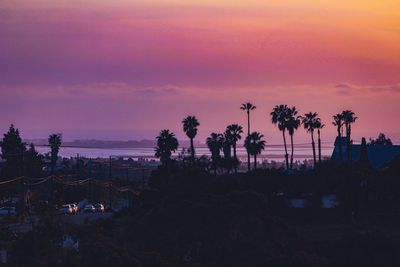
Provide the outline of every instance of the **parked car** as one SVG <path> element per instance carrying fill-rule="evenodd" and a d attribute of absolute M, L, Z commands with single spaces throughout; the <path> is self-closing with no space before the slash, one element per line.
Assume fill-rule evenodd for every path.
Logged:
<path fill-rule="evenodd" d="M 12 216 L 16 215 L 16 211 L 15 207 L 1 207 L 0 210 L 0 216 Z"/>
<path fill-rule="evenodd" d="M 105 210 L 104 205 L 99 203 L 94 205 L 95 209 L 95 212 L 104 212 Z"/>
<path fill-rule="evenodd" d="M 73 204 L 67 204 L 71 206 L 73 213 L 73 214 L 77 214 L 79 210 L 79 208 L 77 204 L 71 203 Z"/>
<path fill-rule="evenodd" d="M 64 214 L 69 215 L 74 213 L 73 207 L 69 204 L 65 204 L 67 205 L 63 205 L 59 210 L 59 213 L 62 214 Z"/>
<path fill-rule="evenodd" d="M 94 206 L 89 204 L 90 205 L 86 205 L 84 208 L 84 212 L 87 213 L 92 213 L 96 211 L 96 210 Z"/>

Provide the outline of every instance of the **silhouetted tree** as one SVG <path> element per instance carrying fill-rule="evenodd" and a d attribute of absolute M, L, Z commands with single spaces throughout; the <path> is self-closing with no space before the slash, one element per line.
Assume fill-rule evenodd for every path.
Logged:
<path fill-rule="evenodd" d="M 319 118 L 317 117 L 318 115 L 317 113 L 309 112 L 304 115 L 304 117 L 302 117 L 302 122 L 305 130 L 310 133 L 311 137 L 311 141 L 313 153 L 314 166 L 316 166 L 316 153 L 314 137 L 314 130 L 317 129 L 319 123 L 320 124 Z"/>
<path fill-rule="evenodd" d="M 235 173 L 237 173 L 237 167 L 239 160 L 238 162 L 237 153 L 237 142 L 241 139 L 241 135 L 243 132 L 243 127 L 237 124 L 232 124 L 228 126 L 227 127 L 225 137 L 225 138 L 229 139 L 229 141 L 232 145 L 233 149 L 234 165 L 235 169 Z"/>
<path fill-rule="evenodd" d="M 227 135 L 227 133 L 225 130 L 222 140 L 224 158 L 223 159 L 223 165 L 227 170 L 228 174 L 229 174 L 233 166 L 233 161 L 231 153 L 232 144 L 230 139 Z"/>
<path fill-rule="evenodd" d="M 367 140 L 363 137 L 362 139 L 360 151 L 360 162 L 365 165 L 369 163 L 368 154 L 367 146 L 366 141 Z"/>
<path fill-rule="evenodd" d="M 214 173 L 216 176 L 217 167 L 221 159 L 220 152 L 223 146 L 224 139 L 222 134 L 215 133 L 211 133 L 210 138 L 209 136 L 206 140 L 206 143 L 211 153 L 212 165 L 213 171 L 214 169 Z"/>
<path fill-rule="evenodd" d="M 296 107 L 293 107 L 288 109 L 288 115 L 286 127 L 290 136 L 291 140 L 291 153 L 290 168 L 293 168 L 294 148 L 294 142 L 293 140 L 294 132 L 297 130 L 301 123 L 300 116 L 296 115 L 298 114 L 298 110 L 297 112 Z"/>
<path fill-rule="evenodd" d="M 282 131 L 283 138 L 285 151 L 285 156 L 286 168 L 289 169 L 289 164 L 287 148 L 286 139 L 286 135 L 285 135 L 287 124 L 288 119 L 289 109 L 287 105 L 276 105 L 270 114 L 271 116 L 271 120 L 273 124 L 277 125 L 279 130 Z"/>
<path fill-rule="evenodd" d="M 8 132 L 4 134 L 2 145 L 2 158 L 6 160 L 5 171 L 6 175 L 12 177 L 18 176 L 23 174 L 23 170 L 24 168 L 23 164 L 24 158 L 24 154 L 26 150 L 26 147 L 22 140 L 20 136 L 19 130 L 12 125 L 11 125 Z"/>
<path fill-rule="evenodd" d="M 377 139 L 371 139 L 373 138 L 368 139 L 370 140 L 370 145 L 393 145 L 393 144 L 390 138 L 386 138 L 385 134 L 384 133 L 380 133 Z"/>
<path fill-rule="evenodd" d="M 336 141 L 338 146 L 339 154 L 339 160 L 341 161 L 343 160 L 342 147 L 342 129 L 344 122 L 343 114 L 339 113 L 335 115 L 334 114 L 332 124 L 337 127 L 337 137 Z"/>
<path fill-rule="evenodd" d="M 254 170 L 256 170 L 257 164 L 257 155 L 261 154 L 261 153 L 265 148 L 266 144 L 266 140 L 262 140 L 263 136 L 263 135 L 258 132 L 253 132 L 248 136 L 246 137 L 244 145 L 249 154 L 253 156 L 254 158 Z"/>
<path fill-rule="evenodd" d="M 198 130 L 197 127 L 200 125 L 196 117 L 194 116 L 189 116 L 185 118 L 184 118 L 182 122 L 183 126 L 183 130 L 186 134 L 190 140 L 191 152 L 192 164 L 194 164 L 195 154 L 195 152 L 193 140 L 197 134 Z"/>
<path fill-rule="evenodd" d="M 355 122 L 357 118 L 354 112 L 350 110 L 344 110 L 342 113 L 343 118 L 346 130 L 346 136 L 347 154 L 347 160 L 351 160 L 352 153 L 351 150 L 351 146 L 352 142 L 351 137 L 351 124 Z"/>
<path fill-rule="evenodd" d="M 174 133 L 171 132 L 167 129 L 163 130 L 162 130 L 156 138 L 157 142 L 157 146 L 155 148 L 155 156 L 161 160 L 162 166 L 168 169 L 170 164 L 172 153 L 173 152 L 175 152 L 178 148 L 179 143 Z"/>
<path fill-rule="evenodd" d="M 54 174 L 54 172 L 58 157 L 58 155 L 62 141 L 62 135 L 60 134 L 51 134 L 48 139 L 48 143 L 50 147 L 51 151 L 50 150 L 51 164 L 51 173 Z"/>
<path fill-rule="evenodd" d="M 321 149 L 321 135 L 320 131 L 325 125 L 321 123 L 321 120 L 319 119 L 316 126 L 317 130 L 318 140 L 318 152 L 319 162 L 320 164 L 322 160 Z"/>
<path fill-rule="evenodd" d="M 246 111 L 247 115 L 248 128 L 248 132 L 247 134 L 249 137 L 250 133 L 250 111 L 256 109 L 256 105 L 255 107 L 252 103 L 248 102 L 246 102 L 245 104 L 244 102 L 240 108 L 240 109 Z M 248 171 L 250 171 L 250 155 L 249 153 L 247 154 L 248 158 Z"/>
<path fill-rule="evenodd" d="M 25 152 L 25 157 L 24 157 L 27 176 L 32 177 L 37 177 L 41 176 L 42 170 L 43 156 L 38 153 L 35 148 L 34 144 L 30 144 L 30 145 L 29 149 Z"/>

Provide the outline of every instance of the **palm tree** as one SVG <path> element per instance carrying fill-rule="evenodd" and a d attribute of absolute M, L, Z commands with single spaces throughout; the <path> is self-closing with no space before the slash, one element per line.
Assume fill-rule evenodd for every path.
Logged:
<path fill-rule="evenodd" d="M 247 113 L 248 131 L 247 136 L 251 135 L 250 134 L 250 111 L 256 109 L 256 105 L 255 107 L 252 103 L 248 102 L 246 102 L 245 104 L 244 102 L 240 108 L 240 109 L 246 111 Z M 248 171 L 250 171 L 250 155 L 248 152 Z"/>
<path fill-rule="evenodd" d="M 252 133 L 246 137 L 244 145 L 246 149 L 249 154 L 254 156 L 254 170 L 256 170 L 257 164 L 257 155 L 261 154 L 261 153 L 265 148 L 266 144 L 266 140 L 262 140 L 263 136 L 263 135 L 258 132 L 254 132 Z"/>
<path fill-rule="evenodd" d="M 48 139 L 48 143 L 50 147 L 51 151 L 50 153 L 51 155 L 51 173 L 54 174 L 55 167 L 58 157 L 58 155 L 62 141 L 62 135 L 60 134 L 51 134 Z"/>
<path fill-rule="evenodd" d="M 290 168 L 293 168 L 294 150 L 294 144 L 293 140 L 294 132 L 297 130 L 301 123 L 300 116 L 296 115 L 298 114 L 298 110 L 297 112 L 296 107 L 293 107 L 288 109 L 288 114 L 286 127 L 291 138 L 291 153 Z"/>
<path fill-rule="evenodd" d="M 235 173 L 237 173 L 237 168 L 238 162 L 236 149 L 237 147 L 237 141 L 241 139 L 241 135 L 243 132 L 243 127 L 237 124 L 232 124 L 226 127 L 226 136 L 229 141 L 232 145 L 233 149 L 234 163 L 235 169 Z"/>
<path fill-rule="evenodd" d="M 231 168 L 232 170 L 233 162 L 231 154 L 232 141 L 230 137 L 228 135 L 227 131 L 225 131 L 224 134 L 221 139 L 222 141 L 222 148 L 224 156 L 223 163 L 224 167 L 228 170 L 227 171 L 229 175 Z"/>
<path fill-rule="evenodd" d="M 194 163 L 195 155 L 195 151 L 194 147 L 193 140 L 197 134 L 198 130 L 197 127 L 200 125 L 196 117 L 194 116 L 187 116 L 187 117 L 183 119 L 182 124 L 183 122 L 183 130 L 186 134 L 190 140 L 191 152 L 192 164 Z"/>
<path fill-rule="evenodd" d="M 167 129 L 163 130 L 162 130 L 156 138 L 157 142 L 157 146 L 155 148 L 155 156 L 160 159 L 161 162 L 163 167 L 169 168 L 169 164 L 171 160 L 172 152 L 176 151 L 178 147 L 178 141 L 174 133 L 171 132 Z"/>
<path fill-rule="evenodd" d="M 271 120 L 273 124 L 277 125 L 279 130 L 282 131 L 283 138 L 285 151 L 285 156 L 286 168 L 289 169 L 288 153 L 287 150 L 286 137 L 285 133 L 287 124 L 288 115 L 288 111 L 289 109 L 287 105 L 276 105 L 270 114 L 271 116 Z"/>
<path fill-rule="evenodd" d="M 214 174 L 216 175 L 217 167 L 221 157 L 220 156 L 220 152 L 223 146 L 223 135 L 218 133 L 211 133 L 210 138 L 209 136 L 206 140 L 206 143 L 211 153 L 212 162 L 212 166 L 214 170 Z"/>
<path fill-rule="evenodd" d="M 342 147 L 342 132 L 343 120 L 343 116 L 341 113 L 337 113 L 339 114 L 334 115 L 332 124 L 337 127 L 337 142 L 339 153 L 339 160 L 341 161 L 343 160 Z"/>
<path fill-rule="evenodd" d="M 314 166 L 316 166 L 316 153 L 314 137 L 314 130 L 318 128 L 317 127 L 319 122 L 318 114 L 314 112 L 308 112 L 310 113 L 306 113 L 302 119 L 302 123 L 304 127 L 305 130 L 310 133 L 311 137 L 311 141 L 313 153 Z"/>
<path fill-rule="evenodd" d="M 320 131 L 325 125 L 321 123 L 321 121 L 318 117 L 317 126 L 316 124 L 318 139 L 318 148 L 319 158 L 318 160 L 319 164 L 320 164 L 322 160 L 321 151 L 321 142 Z"/>
<path fill-rule="evenodd" d="M 346 136 L 347 154 L 347 160 L 351 160 L 351 141 L 352 143 L 351 136 L 351 124 L 355 122 L 357 118 L 354 112 L 350 110 L 344 110 L 342 113 L 343 119 L 345 126 L 346 132 Z"/>

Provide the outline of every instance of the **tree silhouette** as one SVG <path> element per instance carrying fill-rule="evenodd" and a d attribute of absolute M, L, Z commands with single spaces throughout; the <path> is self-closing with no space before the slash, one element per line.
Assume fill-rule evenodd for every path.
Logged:
<path fill-rule="evenodd" d="M 298 114 L 298 110 L 297 112 L 296 107 L 293 107 L 288 109 L 288 114 L 286 127 L 290 136 L 291 140 L 291 153 L 290 168 L 293 168 L 294 148 L 294 142 L 293 140 L 294 132 L 297 130 L 301 123 L 300 116 L 296 115 Z"/>
<path fill-rule="evenodd" d="M 222 134 L 216 133 L 211 133 L 211 135 L 206 139 L 206 143 L 211 153 L 212 165 L 213 171 L 214 169 L 214 174 L 216 175 L 217 168 L 219 163 L 221 159 L 220 152 L 223 146 L 224 139 Z"/>
<path fill-rule="evenodd" d="M 322 160 L 321 151 L 321 135 L 320 130 L 326 125 L 322 124 L 322 123 L 320 119 L 318 119 L 317 126 L 316 124 L 318 139 L 318 155 L 319 159 L 318 160 L 320 164 Z"/>
<path fill-rule="evenodd" d="M 19 131 L 12 123 L 11 125 L 8 132 L 4 134 L 2 145 L 2 158 L 6 160 L 5 172 L 8 176 L 13 177 L 20 175 L 24 175 L 23 174 L 24 167 L 23 169 L 24 154 L 26 150 L 26 146 L 22 141 Z"/>
<path fill-rule="evenodd" d="M 186 134 L 190 140 L 192 165 L 193 163 L 194 165 L 195 156 L 195 152 L 193 140 L 197 134 L 198 130 L 197 127 L 200 125 L 196 117 L 194 116 L 186 116 L 188 117 L 184 118 L 182 122 L 183 126 L 183 130 Z"/>
<path fill-rule="evenodd" d="M 317 163 L 316 157 L 316 153 L 314 137 L 314 130 L 317 129 L 318 125 L 320 125 L 320 120 L 317 116 L 319 115 L 317 113 L 309 112 L 310 113 L 306 113 L 302 118 L 302 123 L 304 127 L 304 128 L 311 136 L 311 141 L 313 153 L 314 166 L 316 166 L 316 161 Z"/>
<path fill-rule="evenodd" d="M 51 134 L 48 139 L 48 143 L 50 147 L 51 151 L 50 150 L 51 158 L 51 173 L 54 174 L 55 167 L 57 162 L 59 150 L 62 142 L 62 135 L 60 134 Z"/>
<path fill-rule="evenodd" d="M 241 135 L 243 132 L 243 127 L 237 124 L 232 124 L 226 127 L 225 138 L 228 139 L 233 148 L 234 165 L 235 169 L 235 173 L 237 173 L 238 158 L 237 157 L 237 142 L 241 139 Z"/>
<path fill-rule="evenodd" d="M 362 164 L 367 165 L 369 164 L 368 153 L 367 145 L 366 140 L 363 136 L 361 143 L 360 150 L 360 159 L 359 159 Z"/>
<path fill-rule="evenodd" d="M 375 139 L 370 138 L 370 143 L 368 144 L 373 145 L 393 145 L 393 144 L 390 138 L 387 138 L 384 133 L 380 133 L 377 139 L 373 140 Z"/>
<path fill-rule="evenodd" d="M 254 157 L 254 170 L 256 170 L 257 164 L 257 155 L 261 154 L 261 153 L 265 148 L 266 144 L 266 140 L 262 140 L 263 136 L 263 135 L 258 132 L 252 132 L 251 134 L 246 137 L 244 145 L 248 153 Z"/>
<path fill-rule="evenodd" d="M 357 118 L 354 112 L 350 110 L 344 110 L 342 113 L 342 115 L 344 122 L 346 130 L 346 136 L 347 154 L 347 160 L 351 160 L 352 155 L 351 150 L 351 146 L 352 142 L 351 137 L 351 124 L 355 122 Z"/>
<path fill-rule="evenodd" d="M 286 131 L 289 109 L 287 105 L 276 105 L 270 114 L 271 116 L 271 120 L 273 124 L 277 125 L 279 130 L 282 131 L 283 138 L 285 151 L 285 156 L 286 168 L 289 169 L 289 165 L 287 148 L 286 137 L 285 133 Z"/>
<path fill-rule="evenodd" d="M 343 119 L 343 115 L 341 113 L 337 113 L 339 114 L 334 115 L 332 124 L 337 127 L 337 142 L 339 153 L 339 160 L 341 161 L 343 160 L 342 147 L 342 129 L 344 121 Z"/>
<path fill-rule="evenodd" d="M 162 166 L 166 168 L 167 169 L 169 169 L 172 153 L 173 152 L 175 152 L 178 148 L 178 141 L 174 133 L 171 132 L 167 129 L 163 130 L 162 130 L 156 138 L 157 142 L 157 146 L 155 148 L 155 156 L 161 160 Z"/>
<path fill-rule="evenodd" d="M 246 111 L 247 115 L 248 131 L 247 136 L 251 135 L 250 134 L 250 111 L 256 109 L 256 106 L 255 106 L 251 103 L 250 102 L 246 102 L 241 105 L 240 109 Z M 247 153 L 248 159 L 248 171 L 250 171 L 250 155 L 251 154 Z"/>
<path fill-rule="evenodd" d="M 232 154 L 231 156 L 232 141 L 230 137 L 228 135 L 227 131 L 225 131 L 222 138 L 222 148 L 224 156 L 223 161 L 223 165 L 227 170 L 228 174 L 229 174 L 234 164 L 233 163 Z"/>
<path fill-rule="evenodd" d="M 37 177 L 41 176 L 42 170 L 42 166 L 43 156 L 38 153 L 35 148 L 34 144 L 30 144 L 30 145 L 29 149 L 25 152 L 25 158 L 24 156 L 26 172 L 27 176 L 32 177 Z"/>

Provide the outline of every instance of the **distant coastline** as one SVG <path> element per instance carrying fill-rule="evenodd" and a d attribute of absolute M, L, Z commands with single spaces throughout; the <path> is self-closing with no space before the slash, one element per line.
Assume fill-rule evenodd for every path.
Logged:
<path fill-rule="evenodd" d="M 107 140 L 87 139 L 88 140 L 83 140 L 63 141 L 62 147 L 81 148 L 88 148 L 111 149 L 117 149 L 138 148 L 154 148 L 156 144 L 154 140 L 149 140 L 145 139 L 141 140 L 115 141 L 111 140 Z M 48 146 L 48 142 L 47 139 L 27 139 L 23 141 L 28 144 L 32 143 L 36 146 Z M 181 146 L 185 147 L 189 147 L 189 142 L 185 140 L 186 141 L 180 141 Z M 199 142 L 194 144 L 199 147 L 206 147 L 206 145 Z"/>

